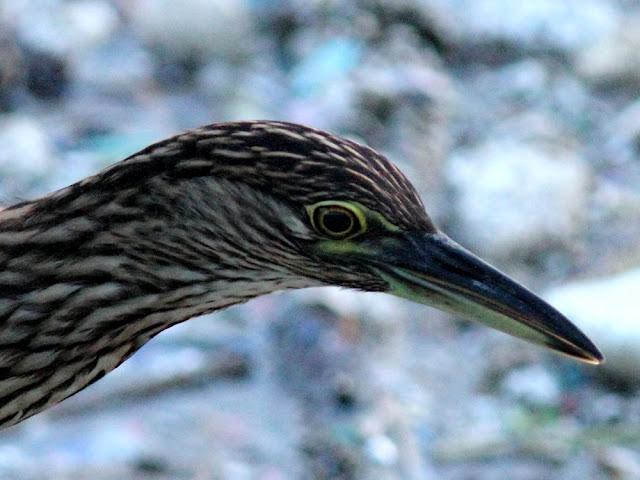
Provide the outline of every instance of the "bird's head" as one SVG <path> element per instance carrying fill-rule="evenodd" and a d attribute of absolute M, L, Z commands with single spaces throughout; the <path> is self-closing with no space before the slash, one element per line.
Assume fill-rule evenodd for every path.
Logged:
<path fill-rule="evenodd" d="M 323 285 L 333 285 L 387 293 L 456 313 L 586 362 L 598 364 L 603 357 L 586 336 L 550 305 L 449 239 L 433 225 L 412 185 L 392 163 L 371 149 L 321 131 L 282 122 L 243 122 L 216 124 L 183 133 L 150 146 L 95 175 L 36 200 L 16 204 L 0 212 L 0 322 L 0 365 L 3 401 L 0 405 L 0 428 L 18 423 L 87 386 L 121 363 L 157 333 L 184 320 L 278 290 Z"/>
<path fill-rule="evenodd" d="M 283 122 L 239 122 L 213 125 L 189 132 L 152 146 L 122 162 L 119 167 L 103 172 L 99 181 L 103 187 L 111 182 L 118 184 L 120 189 L 136 182 L 139 175 L 149 178 L 154 172 L 163 194 L 168 196 L 177 219 L 199 243 L 191 249 L 215 252 L 227 273 L 242 264 L 244 275 L 269 271 L 275 286 L 337 285 L 369 291 L 385 292 L 470 318 L 507 333 L 590 363 L 599 363 L 602 359 L 600 352 L 568 319 L 531 292 L 460 246 L 436 228 L 428 216 L 416 191 L 398 168 L 377 152 L 360 144 L 313 129 Z M 162 211 L 155 200 L 153 182 L 149 182 L 147 211 Z M 200 247 L 204 239 L 210 239 L 207 247 Z M 288 285 L 284 277 L 295 280 Z"/>

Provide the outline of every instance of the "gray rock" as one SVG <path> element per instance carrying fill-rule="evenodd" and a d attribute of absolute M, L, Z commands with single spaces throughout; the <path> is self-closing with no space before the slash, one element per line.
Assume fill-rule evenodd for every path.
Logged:
<path fill-rule="evenodd" d="M 597 455 L 600 465 L 606 469 L 614 478 L 625 480 L 631 480 L 640 478 L 640 453 L 629 448 L 618 446 L 609 446 L 600 450 Z"/>
<path fill-rule="evenodd" d="M 629 16 L 622 21 L 619 26 L 594 44 L 588 44 L 581 48 L 576 58 L 576 68 L 585 78 L 597 84 L 605 85 L 618 84 L 631 84 L 637 86 L 640 81 L 640 14 Z"/>
<path fill-rule="evenodd" d="M 610 174 L 608 179 L 599 178 L 594 190 L 589 211 L 589 226 L 584 230 L 589 232 L 587 250 L 580 260 L 584 268 L 594 272 L 601 272 L 624 271 L 631 265 L 640 264 L 640 210 L 640 165 L 635 165 L 630 161 L 628 165 L 620 168 L 615 176 Z M 592 252 L 599 252 L 595 256 Z"/>
<path fill-rule="evenodd" d="M 556 151 L 538 146 L 510 140 L 492 140 L 473 148 L 460 150 L 453 156 L 446 170 L 446 179 L 453 193 L 454 207 L 463 241 L 482 253 L 492 257 L 511 257 L 537 251 L 551 243 L 564 243 L 580 229 L 584 215 L 588 194 L 590 174 L 585 164 L 571 151 Z"/>
<path fill-rule="evenodd" d="M 131 16 L 133 30 L 137 32 L 146 43 L 179 60 L 184 58 L 233 57 L 247 51 L 252 44 L 252 20 L 247 0 L 191 0 L 187 7 L 182 3 L 169 0 L 141 0 L 136 2 L 131 2 L 127 7 Z"/>
<path fill-rule="evenodd" d="M 572 51 L 586 44 L 594 43 L 614 31 L 622 14 L 609 1 L 603 0 L 540 0 L 533 2 L 515 2 L 508 0 L 426 0 L 423 5 L 434 12 L 433 16 L 445 24 L 448 39 L 453 40 L 466 49 L 471 45 L 500 43 L 530 50 Z"/>
<path fill-rule="evenodd" d="M 74 59 L 72 65 L 73 75 L 76 82 L 84 87 L 113 95 L 124 96 L 138 92 L 150 84 L 153 72 L 153 65 L 152 56 L 145 50 L 138 45 L 126 39 L 120 39 L 106 48 L 92 49 Z"/>
<path fill-rule="evenodd" d="M 66 62 L 63 58 L 46 53 L 34 52 L 25 52 L 26 73 L 26 85 L 29 91 L 36 97 L 43 99 L 59 99 L 66 91 L 69 81 L 69 74 Z"/>
<path fill-rule="evenodd" d="M 13 102 L 15 96 L 15 92 L 22 88 L 25 80 L 26 69 L 24 63 L 23 53 L 17 44 L 14 37 L 7 26 L 0 21 L 0 111 L 10 108 Z"/>
<path fill-rule="evenodd" d="M 604 146 L 606 158 L 615 166 L 625 165 L 630 171 L 636 173 L 634 180 L 636 181 L 630 184 L 635 186 L 640 185 L 640 167 L 638 164 L 638 145 L 640 145 L 640 100 L 635 99 L 618 112 L 611 118 L 606 118 L 603 132 L 606 139 Z M 638 79 L 640 82 L 640 53 L 638 59 Z M 640 50 L 640 34 L 638 37 L 639 42 L 638 47 Z M 637 27 L 640 28 L 640 21 Z"/>
<path fill-rule="evenodd" d="M 56 0 L 37 0 L 28 2 L 4 2 L 0 11 L 0 16 L 16 29 L 18 38 L 27 46 L 33 50 L 59 56 L 79 54 L 104 42 L 114 33 L 119 25 L 119 19 L 116 11 L 111 2 L 103 0 L 83 0 L 71 2 L 67 2 Z"/>
<path fill-rule="evenodd" d="M 87 56 L 90 60 L 100 48 L 109 43 L 120 24 L 120 18 L 111 2 L 104 0 L 83 0 L 71 2 L 65 2 L 57 0 L 37 0 L 32 2 L 5 2 L 0 10 L 0 19 L 4 18 L 9 28 L 15 31 L 15 36 L 24 53 L 25 83 L 30 92 L 37 97 L 48 99 L 57 99 L 68 90 L 68 84 L 74 84 L 76 80 L 83 81 L 82 75 L 77 79 L 78 72 L 85 73 L 89 70 L 95 79 L 97 76 L 106 77 L 111 81 L 119 79 L 118 75 L 105 73 L 116 72 L 128 80 L 127 71 L 123 66 L 130 63 L 128 52 L 120 51 L 116 52 L 128 60 L 122 60 L 119 65 L 110 65 L 101 57 L 102 63 L 95 62 L 87 68 Z"/>
<path fill-rule="evenodd" d="M 640 330 L 638 326 L 638 313 L 640 309 L 640 297 L 637 292 L 640 281 L 640 268 L 607 277 L 573 282 L 553 289 L 547 293 L 546 298 L 556 307 L 575 322 L 592 339 L 605 355 L 606 361 L 601 368 L 616 378 L 633 385 L 640 385 Z"/>
<path fill-rule="evenodd" d="M 4 193 L 10 195 L 24 195 L 33 186 L 44 178 L 49 170 L 53 165 L 55 156 L 51 142 L 41 125 L 31 117 L 15 114 L 8 114 L 0 117 L 0 144 L 4 146 L 0 151 L 0 187 L 4 189 Z"/>
<path fill-rule="evenodd" d="M 508 395 L 516 399 L 535 407 L 553 407 L 559 405 L 561 394 L 561 389 L 557 379 L 544 367 L 539 364 L 537 364 L 513 370 L 503 379 L 501 386 L 502 390 Z"/>
<path fill-rule="evenodd" d="M 498 429 L 479 429 L 472 427 L 464 432 L 457 432 L 454 434 L 438 440 L 433 450 L 433 455 L 435 459 L 441 462 L 457 462 L 495 458 L 497 456 L 505 456 L 514 452 L 516 447 L 510 440 L 505 432 Z"/>
<path fill-rule="evenodd" d="M 375 435 L 369 438 L 368 438 L 365 444 L 366 455 L 373 461 L 381 465 L 389 467 L 395 465 L 398 460 L 399 454 L 397 445 L 387 435 Z"/>
<path fill-rule="evenodd" d="M 487 136 L 487 128 L 499 130 L 515 138 L 549 137 L 566 143 L 566 133 L 557 134 L 559 130 L 574 132 L 584 121 L 589 112 L 591 98 L 588 90 L 571 71 L 547 59 L 528 57 L 522 60 L 509 63 L 496 69 L 482 69 L 472 73 L 467 73 L 460 79 L 463 84 L 458 88 L 465 99 L 457 105 L 465 122 L 473 122 L 475 129 L 471 133 L 482 138 Z"/>

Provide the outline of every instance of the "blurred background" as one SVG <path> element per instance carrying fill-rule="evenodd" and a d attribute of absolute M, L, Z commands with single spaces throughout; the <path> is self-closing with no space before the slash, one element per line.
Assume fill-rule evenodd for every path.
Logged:
<path fill-rule="evenodd" d="M 187 322 L 160 335 L 110 376 L 55 408 L 0 433 L 0 479 L 134 479 L 261 480 L 316 479 L 449 480 L 640 479 L 640 3 L 636 0 L 353 0 L 0 0 L 0 201 L 5 205 L 65 186 L 164 137 L 201 124 L 239 119 L 280 119 L 313 125 L 370 144 L 398 163 L 419 190 L 432 217 L 452 237 L 543 295 L 584 329 L 603 350 L 609 362 L 601 368 L 583 366 L 488 329 L 388 296 L 322 289 L 268 296 L 218 314 Z"/>

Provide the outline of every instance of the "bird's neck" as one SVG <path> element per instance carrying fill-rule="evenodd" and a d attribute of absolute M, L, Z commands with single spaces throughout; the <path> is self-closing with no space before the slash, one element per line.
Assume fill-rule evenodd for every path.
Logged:
<path fill-rule="evenodd" d="M 0 212 L 0 427 L 16 423 L 54 404 L 90 384 L 118 365 L 154 335 L 174 324 L 203 313 L 211 312 L 276 290 L 309 286 L 313 283 L 291 273 L 286 266 L 291 257 L 271 243 L 269 252 L 254 232 L 274 236 L 271 225 L 256 217 L 238 221 L 240 213 L 233 208 L 247 192 L 216 191 L 214 186 L 192 182 L 187 185 L 161 186 L 161 193 L 151 185 L 112 193 L 107 190 L 70 190 Z M 278 259 L 277 267 L 267 262 L 267 254 Z M 254 236 L 244 229 L 253 222 Z"/>
<path fill-rule="evenodd" d="M 93 195 L 57 205 L 49 198 L 0 212 L 0 322 L 9 323 L 19 315 L 28 315 L 39 332 L 57 329 L 62 323 L 74 326 L 66 332 L 69 340 L 78 342 L 107 336 L 117 341 L 135 336 L 145 340 L 171 325 L 195 316 L 227 307 L 276 290 L 312 286 L 311 282 L 293 275 L 284 267 L 265 261 L 261 242 L 251 241 L 251 232 L 242 230 L 243 222 L 236 222 L 241 212 L 228 211 L 234 203 L 222 204 L 223 196 L 211 198 L 212 185 L 192 184 L 174 187 L 173 194 L 158 196 L 151 186 L 145 194 L 135 190 L 128 197 L 125 191 L 103 203 Z M 86 208 L 75 208 L 73 204 L 83 204 Z M 37 345 L 39 338 L 32 338 L 32 344 Z M 258 226 L 268 230 L 269 224 Z M 235 192 L 242 197 L 247 192 Z"/>

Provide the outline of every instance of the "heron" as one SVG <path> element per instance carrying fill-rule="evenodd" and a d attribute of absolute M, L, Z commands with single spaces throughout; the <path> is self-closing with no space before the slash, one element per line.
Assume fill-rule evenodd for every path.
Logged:
<path fill-rule="evenodd" d="M 368 146 L 314 128 L 281 121 L 244 121 L 214 124 L 191 130 L 154 144 L 86 179 L 37 199 L 13 205 L 0 212 L 0 428 L 11 426 L 60 402 L 106 375 L 161 331 L 190 318 L 229 307 L 278 290 L 334 285 L 363 291 L 384 292 L 482 322 L 491 327 L 588 363 L 599 364 L 604 358 L 593 343 L 564 316 L 539 297 L 447 237 L 430 219 L 415 188 L 392 162 Z"/>

